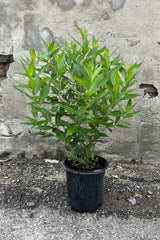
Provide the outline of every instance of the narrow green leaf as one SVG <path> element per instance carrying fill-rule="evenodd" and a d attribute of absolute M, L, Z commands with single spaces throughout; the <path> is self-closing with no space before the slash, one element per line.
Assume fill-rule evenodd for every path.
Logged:
<path fill-rule="evenodd" d="M 42 114 L 42 115 L 49 123 L 51 120 L 51 116 L 52 116 L 49 111 L 44 108 L 39 108 L 39 110 Z"/>
<path fill-rule="evenodd" d="M 28 77 L 28 74 L 21 72 L 16 72 L 16 74 L 21 75 L 27 77 Z"/>
<path fill-rule="evenodd" d="M 33 76 L 35 69 L 34 64 L 35 63 L 31 62 L 28 69 L 28 76 L 31 77 Z"/>
<path fill-rule="evenodd" d="M 48 78 L 48 79 L 50 82 L 51 83 L 57 88 L 60 89 L 60 86 L 57 80 L 53 78 Z"/>
<path fill-rule="evenodd" d="M 49 62 L 48 61 L 46 58 L 48 54 L 49 56 L 49 53 L 47 52 L 43 54 L 39 57 L 37 57 L 38 61 L 37 60 L 37 64 L 41 61 L 45 60 L 45 62 Z"/>
<path fill-rule="evenodd" d="M 83 88 L 84 86 L 86 90 L 89 90 L 89 86 L 88 82 L 82 79 L 78 78 L 75 76 L 71 74 L 72 76 L 76 81 L 77 82 L 83 86 Z"/>
<path fill-rule="evenodd" d="M 25 65 L 23 60 L 22 59 L 20 60 L 24 70 L 25 70 L 25 71 L 28 77 L 28 71 Z"/>
<path fill-rule="evenodd" d="M 77 113 L 74 108 L 71 107 L 66 105 L 62 105 L 60 106 L 69 112 L 72 113 Z"/>
<path fill-rule="evenodd" d="M 122 128 L 130 128 L 130 127 L 122 124 L 118 124 L 115 126 Z"/>
<path fill-rule="evenodd" d="M 86 93 L 85 95 L 87 99 L 88 99 L 96 93 L 96 89 L 94 90 L 92 90 Z"/>
<path fill-rule="evenodd" d="M 42 90 L 40 94 L 39 102 L 40 106 L 44 101 L 48 95 L 50 91 L 50 84 L 47 84 Z"/>
<path fill-rule="evenodd" d="M 113 68 L 111 71 L 111 82 L 114 87 L 116 85 L 116 81 L 115 77 L 116 73 L 114 70 Z"/>
<path fill-rule="evenodd" d="M 91 76 L 91 81 L 93 81 L 98 74 L 99 74 L 102 69 L 102 66 L 98 66 L 100 67 L 97 67 Z"/>
<path fill-rule="evenodd" d="M 52 130 L 54 128 L 50 126 L 46 126 L 44 125 L 45 126 L 42 125 L 40 126 L 38 126 L 37 129 L 42 130 Z"/>
<path fill-rule="evenodd" d="M 121 101 L 122 100 L 127 100 L 135 98 L 139 96 L 138 94 L 127 94 L 126 96 L 122 97 Z"/>
<path fill-rule="evenodd" d="M 36 54 L 34 49 L 32 48 L 30 48 L 30 56 L 33 62 L 35 62 L 36 58 Z"/>
<path fill-rule="evenodd" d="M 87 134 L 86 130 L 80 127 L 78 131 L 77 131 L 80 136 L 81 136 L 84 141 L 89 142 L 90 142 L 90 139 L 87 135 Z"/>
<path fill-rule="evenodd" d="M 20 89 L 15 86 L 13 87 L 18 90 L 20 92 L 26 95 L 29 99 L 33 100 L 34 98 L 34 97 L 28 94 L 24 91 Z"/>
<path fill-rule="evenodd" d="M 35 81 L 34 82 L 33 78 L 30 78 L 28 81 L 28 83 L 31 89 L 34 90 L 37 85 Z"/>
<path fill-rule="evenodd" d="M 41 74 L 46 72 L 46 71 L 49 67 L 50 64 L 49 63 L 39 69 L 35 69 L 38 71 L 38 75 L 37 73 L 35 79 L 40 77 Z"/>
<path fill-rule="evenodd" d="M 29 135 L 34 136 L 41 135 L 45 135 L 45 132 L 34 132 L 36 133 L 32 133 Z"/>
<path fill-rule="evenodd" d="M 125 109 L 127 113 L 128 112 L 129 112 L 131 108 L 132 104 L 131 98 L 130 100 L 129 98 L 127 105 Z"/>
<path fill-rule="evenodd" d="M 130 118 L 137 115 L 139 112 L 140 111 L 134 111 L 136 112 L 129 113 L 124 117 L 122 118 L 125 118 L 123 119 Z"/>
<path fill-rule="evenodd" d="M 73 133 L 78 129 L 78 127 L 74 125 L 71 125 L 67 130 L 66 134 L 66 138 Z"/>
<path fill-rule="evenodd" d="M 30 90 L 29 85 L 20 83 L 21 82 L 15 81 L 15 82 L 20 85 L 16 85 L 17 88 L 21 87 L 19 88 L 25 88 L 29 90 Z"/>
<path fill-rule="evenodd" d="M 53 129 L 54 133 L 55 132 L 58 139 L 63 142 L 65 141 L 65 136 L 66 136 L 64 132 L 59 130 L 60 129 Z"/>
<path fill-rule="evenodd" d="M 134 72 L 138 70 L 142 64 L 142 62 L 138 64 L 137 63 L 137 62 L 134 64 L 130 67 L 129 66 L 128 72 Z"/>
<path fill-rule="evenodd" d="M 105 92 L 99 93 L 95 98 L 90 101 L 86 107 L 87 110 L 93 103 L 94 103 L 101 99 L 109 93 L 111 91 L 107 91 Z"/>

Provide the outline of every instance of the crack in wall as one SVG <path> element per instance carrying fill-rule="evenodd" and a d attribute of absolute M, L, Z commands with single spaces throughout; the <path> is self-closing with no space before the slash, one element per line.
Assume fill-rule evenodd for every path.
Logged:
<path fill-rule="evenodd" d="M 148 94 L 150 97 L 151 98 L 157 97 L 158 95 L 158 89 L 152 84 L 143 84 L 139 85 L 140 90 L 141 89 L 144 89 L 144 95 Z"/>

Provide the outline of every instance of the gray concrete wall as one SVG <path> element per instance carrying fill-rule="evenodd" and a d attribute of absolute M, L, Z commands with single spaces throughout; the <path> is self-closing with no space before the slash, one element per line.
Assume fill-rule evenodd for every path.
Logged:
<path fill-rule="evenodd" d="M 14 79 L 24 80 L 14 73 L 21 70 L 19 62 L 20 55 L 24 57 L 28 55 L 29 47 L 33 47 L 39 51 L 43 51 L 43 46 L 41 40 L 42 36 L 48 43 L 52 37 L 57 43 L 62 44 L 65 39 L 70 39 L 68 33 L 72 34 L 74 37 L 79 38 L 78 32 L 74 23 L 77 22 L 79 26 L 88 28 L 90 36 L 94 35 L 99 38 L 100 45 L 107 45 L 111 51 L 118 47 L 118 51 L 126 61 L 130 64 L 136 61 L 143 61 L 143 65 L 140 72 L 137 87 L 141 84 L 150 84 L 155 86 L 159 92 L 160 86 L 160 30 L 159 26 L 160 18 L 160 0 L 151 1 L 147 0 L 49 0 L 0 0 L 0 102 L 0 154 L 7 152 L 17 155 L 26 153 L 27 156 L 48 154 L 52 157 L 56 157 L 63 158 L 63 147 L 56 144 L 55 139 L 43 140 L 37 137 L 30 137 L 29 134 L 30 129 L 20 124 L 23 120 L 23 116 L 29 112 L 29 108 L 25 106 L 26 99 L 12 87 L 14 83 Z M 97 144 L 96 151 L 103 156 L 110 159 L 134 160 L 155 164 L 160 163 L 159 152 L 160 154 L 160 101 L 159 96 L 144 95 L 144 89 L 137 90 L 140 94 L 138 101 L 139 116 L 131 120 L 132 124 L 132 128 L 128 130 L 120 129 L 116 129 L 113 133 L 110 138 Z"/>

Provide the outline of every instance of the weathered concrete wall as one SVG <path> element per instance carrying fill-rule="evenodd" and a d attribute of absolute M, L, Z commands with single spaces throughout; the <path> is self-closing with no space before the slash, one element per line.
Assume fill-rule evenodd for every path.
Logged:
<path fill-rule="evenodd" d="M 52 37 L 57 43 L 62 44 L 65 39 L 69 39 L 68 33 L 72 34 L 74 37 L 79 38 L 78 32 L 75 26 L 75 20 L 82 27 L 88 28 L 91 37 L 93 33 L 98 37 L 101 45 L 106 44 L 111 51 L 118 47 L 118 51 L 129 64 L 139 60 L 144 62 L 139 75 L 140 80 L 137 86 L 141 84 L 150 84 L 155 86 L 159 92 L 160 86 L 159 76 L 160 74 L 160 30 L 159 26 L 160 18 L 159 12 L 160 8 L 160 1 L 156 0 L 152 1 L 148 0 L 62 0 L 0 0 L 0 103 L 0 155 L 4 152 L 10 152 L 15 155 L 25 153 L 29 156 L 34 154 L 41 155 L 45 152 L 49 153 L 54 157 L 64 157 L 61 153 L 61 147 L 55 143 L 55 139 L 43 140 L 37 137 L 29 137 L 29 128 L 19 124 L 24 120 L 22 115 L 26 115 L 29 110 L 24 104 L 25 98 L 13 88 L 14 81 L 18 76 L 14 73 L 20 70 L 19 56 L 27 56 L 30 45 L 40 52 L 44 49 L 41 40 L 42 36 L 48 43 Z M 97 144 L 97 152 L 106 158 L 136 160 L 140 160 L 144 162 L 160 163 L 160 102 L 159 95 L 144 94 L 144 89 L 137 90 L 140 94 L 138 106 L 140 113 L 137 117 L 131 120 L 133 128 L 128 130 L 116 129 L 110 138 L 103 142 Z"/>

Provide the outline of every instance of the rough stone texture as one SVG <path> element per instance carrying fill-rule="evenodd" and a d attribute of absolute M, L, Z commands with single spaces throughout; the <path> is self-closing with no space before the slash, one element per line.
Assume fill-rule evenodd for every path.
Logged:
<path fill-rule="evenodd" d="M 122 8 L 125 2 L 125 0 L 111 0 L 112 8 L 115 10 L 117 10 L 121 8 L 121 6 Z"/>
<path fill-rule="evenodd" d="M 10 29 L 14 29 L 18 24 L 18 20 L 16 15 L 14 14 L 12 14 L 9 19 L 8 25 Z"/>
<path fill-rule="evenodd" d="M 5 123 L 1 123 L 0 126 L 0 136 L 7 136 L 5 137 L 10 136 L 11 136 L 11 132 L 9 128 L 8 129 L 8 125 L 7 127 Z"/>
<path fill-rule="evenodd" d="M 68 10 L 69 10 L 73 7 L 74 3 L 73 0 L 57 0 L 57 3 L 60 8 L 65 11 Z"/>
<path fill-rule="evenodd" d="M 79 26 L 88 28 L 90 38 L 94 34 L 98 37 L 100 46 L 106 44 L 111 52 L 118 47 L 117 55 L 119 52 L 128 64 L 138 61 L 144 61 L 139 76 L 139 81 L 137 84 L 137 88 L 142 84 L 153 85 L 160 92 L 160 83 L 159 79 L 160 71 L 160 32 L 159 27 L 160 17 L 159 12 L 160 4 L 160 0 L 154 0 L 150 5 L 150 0 L 142 1 L 137 0 L 133 1 L 113 0 L 108 1 L 98 0 L 49 0 L 36 2 L 36 0 L 1 0 L 0 5 L 0 59 L 12 54 L 15 62 L 10 64 L 7 76 L 0 77 L 0 122 L 9 128 L 11 132 L 11 136 L 0 136 L 0 154 L 6 150 L 12 153 L 17 154 L 23 151 L 32 155 L 35 153 L 41 155 L 44 151 L 51 152 L 56 158 L 57 150 L 57 146 L 54 140 L 44 140 L 37 138 L 31 138 L 29 135 L 29 127 L 19 124 L 24 121 L 23 115 L 29 114 L 29 107 L 25 106 L 26 98 L 13 88 L 14 79 L 24 82 L 23 77 L 18 76 L 14 73 L 22 70 L 20 66 L 19 57 L 28 57 L 28 53 L 29 47 L 33 47 L 39 51 L 44 50 L 41 39 L 41 36 L 48 43 L 52 37 L 60 45 L 66 40 L 70 40 L 69 33 L 80 41 L 80 37 L 74 23 L 77 22 Z M 159 95 L 153 98 L 148 94 L 144 95 L 144 89 L 136 90 L 140 95 L 138 102 L 137 109 L 141 111 L 138 117 L 131 119 L 132 129 L 115 129 L 109 139 L 103 140 L 96 145 L 96 152 L 108 158 L 118 160 L 123 159 L 140 161 L 144 163 L 160 163 L 159 157 L 160 149 L 160 102 Z M 4 62 L 0 61 L 0 64 L 4 66 Z"/>

